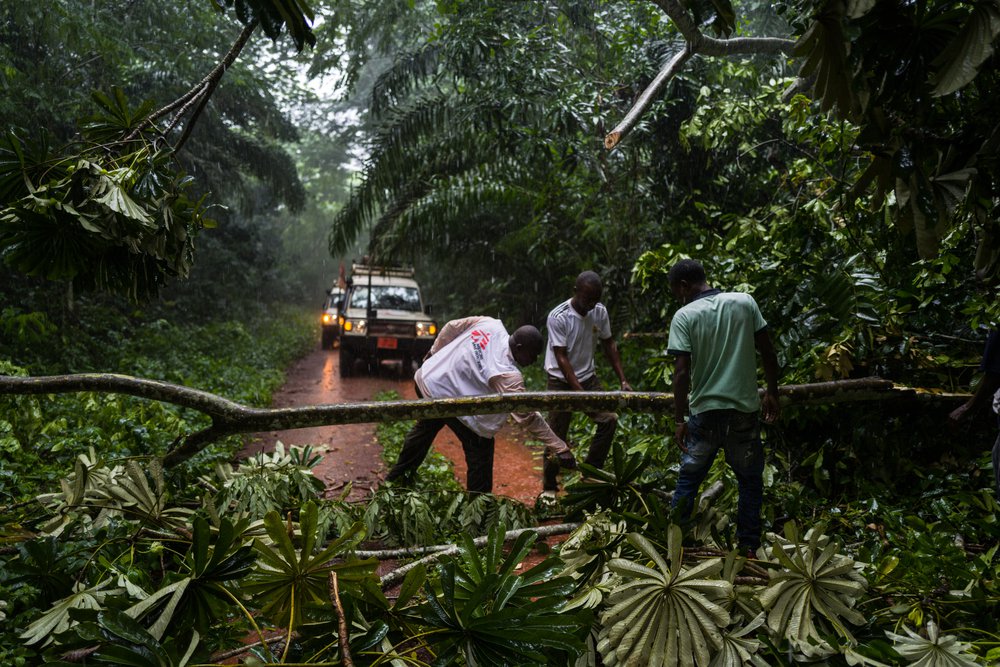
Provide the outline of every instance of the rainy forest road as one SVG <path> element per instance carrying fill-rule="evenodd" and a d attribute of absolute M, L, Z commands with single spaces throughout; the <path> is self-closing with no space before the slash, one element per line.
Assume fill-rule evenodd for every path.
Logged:
<path fill-rule="evenodd" d="M 285 445 L 313 445 L 324 457 L 313 472 L 324 481 L 329 497 L 338 496 L 349 482 L 354 485 L 349 500 L 362 500 L 370 489 L 375 489 L 387 471 L 381 457 L 381 447 L 376 441 L 374 424 L 347 424 L 257 434 L 243 452 L 244 457 L 265 448 L 270 451 L 279 439 Z M 404 399 L 416 399 L 412 377 L 403 373 L 399 363 L 384 362 L 375 374 L 340 378 L 338 351 L 317 349 L 287 368 L 285 384 L 273 394 L 272 408 L 373 401 L 379 392 L 394 390 Z M 497 435 L 494 466 L 494 492 L 531 505 L 541 490 L 541 449 L 525 447 L 522 434 L 509 424 Z M 448 428 L 441 431 L 435 441 L 434 448 L 452 460 L 457 478 L 464 486 L 466 470 L 461 444 Z"/>

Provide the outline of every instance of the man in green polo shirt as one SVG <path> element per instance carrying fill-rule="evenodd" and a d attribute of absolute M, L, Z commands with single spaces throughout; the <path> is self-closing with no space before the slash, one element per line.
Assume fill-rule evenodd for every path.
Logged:
<path fill-rule="evenodd" d="M 756 302 L 749 294 L 723 292 L 708 285 L 702 264 L 694 260 L 682 260 L 673 266 L 668 275 L 671 291 L 683 305 L 674 315 L 669 331 L 668 352 L 675 356 L 674 389 L 676 425 L 675 438 L 682 451 L 680 471 L 672 502 L 684 519 L 690 516 L 699 489 L 720 448 L 725 451 L 726 460 L 736 475 L 739 487 L 737 518 L 737 536 L 741 555 L 753 555 L 760 545 L 764 458 L 759 426 L 759 413 L 768 424 L 776 420 L 780 412 L 777 390 L 778 364 L 765 321 Z M 756 352 L 760 353 L 767 386 L 762 404 L 758 396 Z"/>

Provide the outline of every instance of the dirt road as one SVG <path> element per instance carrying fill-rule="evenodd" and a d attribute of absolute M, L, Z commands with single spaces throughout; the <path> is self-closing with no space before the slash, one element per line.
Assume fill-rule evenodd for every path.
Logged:
<path fill-rule="evenodd" d="M 381 459 L 381 448 L 375 439 L 375 424 L 352 424 L 259 434 L 243 453 L 248 454 L 272 447 L 279 440 L 287 446 L 311 444 L 324 455 L 314 473 L 325 482 L 328 495 L 338 495 L 349 481 L 354 484 L 350 500 L 362 500 L 370 489 L 376 488 L 387 471 Z M 404 399 L 416 398 L 412 377 L 404 373 L 399 364 L 384 362 L 375 374 L 340 378 L 338 352 L 318 349 L 288 368 L 285 385 L 273 396 L 272 407 L 283 407 L 372 401 L 380 391 L 395 390 Z M 497 435 L 494 468 L 494 492 L 532 505 L 541 488 L 541 454 L 539 449 L 529 448 L 523 444 L 523 436 L 513 427 L 507 426 Z M 435 449 L 453 460 L 457 477 L 464 486 L 466 467 L 460 443 L 448 429 L 443 429 L 435 443 Z"/>

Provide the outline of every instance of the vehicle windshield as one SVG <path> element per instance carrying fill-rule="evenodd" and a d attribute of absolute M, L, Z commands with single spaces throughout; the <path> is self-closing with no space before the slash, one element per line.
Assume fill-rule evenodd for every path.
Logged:
<path fill-rule="evenodd" d="M 326 309 L 331 309 L 339 307 L 341 301 L 343 297 L 343 292 L 338 292 L 333 293 L 325 300 L 323 308 Z"/>
<path fill-rule="evenodd" d="M 418 289 L 414 287 L 390 286 L 371 286 L 372 295 L 371 304 L 372 309 L 389 309 L 420 312 L 421 308 Z M 368 308 L 368 286 L 358 286 L 352 291 L 350 307 L 355 308 Z"/>

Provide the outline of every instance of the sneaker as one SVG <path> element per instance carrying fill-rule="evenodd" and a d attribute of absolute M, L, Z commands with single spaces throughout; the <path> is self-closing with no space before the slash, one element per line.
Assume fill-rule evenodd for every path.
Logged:
<path fill-rule="evenodd" d="M 741 556 L 749 560 L 759 560 L 757 553 L 757 548 L 752 547 L 748 545 L 740 545 L 737 549 L 737 553 Z"/>
<path fill-rule="evenodd" d="M 552 490 L 545 490 L 540 494 L 536 500 L 536 510 L 541 511 L 547 511 L 553 509 L 558 503 L 556 492 Z"/>

